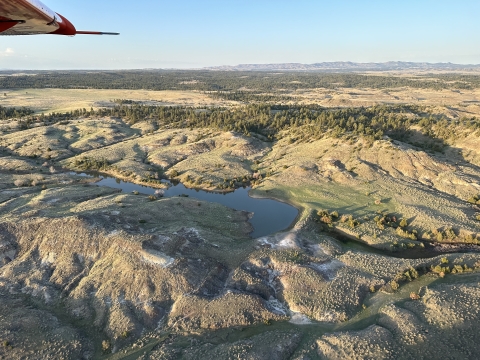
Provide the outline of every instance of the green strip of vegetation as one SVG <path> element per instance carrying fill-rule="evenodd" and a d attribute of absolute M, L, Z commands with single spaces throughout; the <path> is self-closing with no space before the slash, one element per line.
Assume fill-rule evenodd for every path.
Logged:
<path fill-rule="evenodd" d="M 30 115 L 31 115 L 35 112 L 33 110 L 26 108 L 4 107 L 0 106 L 0 120 L 5 120 L 13 118 L 19 118 L 24 117 Z"/>
<path fill-rule="evenodd" d="M 57 113 L 35 116 L 23 116 L 19 122 L 20 128 L 24 129 L 40 125 L 48 125 L 86 117 L 114 117 L 121 118 L 133 125 L 139 122 L 150 122 L 157 128 L 208 128 L 241 133 L 247 136 L 254 134 L 262 135 L 266 141 L 275 141 L 287 136 L 290 143 L 317 140 L 325 137 L 340 138 L 349 138 L 353 136 L 359 136 L 367 140 L 370 144 L 386 135 L 395 140 L 407 141 L 417 131 L 412 129 L 413 124 L 419 126 L 426 139 L 420 143 L 412 143 L 418 147 L 428 150 L 441 152 L 445 146 L 445 141 L 467 136 L 473 132 L 480 137 L 480 119 L 473 117 L 452 121 L 444 116 L 430 113 L 425 107 L 413 105 L 379 105 L 367 108 L 348 108 L 332 109 L 314 105 L 278 105 L 254 104 L 231 108 L 208 108 L 153 106 L 126 103 L 128 104 L 96 110 L 81 109 L 61 114 Z M 124 100 L 116 100 L 117 103 L 124 103 Z"/>
<path fill-rule="evenodd" d="M 102 89 L 187 90 L 225 92 L 240 91 L 244 89 L 258 93 L 268 91 L 277 91 L 322 88 L 333 89 L 341 87 L 346 88 L 371 88 L 380 89 L 404 87 L 436 89 L 472 89 L 480 87 L 480 75 L 468 75 L 450 74 L 438 75 L 428 74 L 421 76 L 402 77 L 345 73 L 291 72 L 278 72 L 274 73 L 249 71 L 243 72 L 215 71 L 179 71 L 153 70 L 151 71 L 41 71 L 34 74 L 0 77 L 0 88 L 11 89 L 29 88 Z M 245 96 L 245 91 L 238 94 Z"/>

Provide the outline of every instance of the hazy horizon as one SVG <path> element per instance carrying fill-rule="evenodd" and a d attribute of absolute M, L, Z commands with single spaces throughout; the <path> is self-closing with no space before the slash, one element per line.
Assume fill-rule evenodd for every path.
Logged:
<path fill-rule="evenodd" d="M 472 67 L 480 67 L 480 63 L 465 63 L 465 64 L 449 62 L 437 62 L 439 63 L 424 62 L 396 61 L 392 60 L 393 61 L 377 62 L 363 62 L 341 61 L 317 62 L 306 64 L 308 63 L 291 62 L 285 63 L 281 62 L 269 63 L 249 63 L 227 64 L 212 66 L 208 66 L 193 68 L 177 68 L 173 67 L 167 68 L 156 67 L 144 68 L 63 68 L 35 69 L 17 68 L 0 68 L 0 71 L 123 71 L 136 70 L 140 71 L 159 70 L 171 70 L 186 71 L 190 70 L 192 71 L 228 68 L 235 68 L 245 66 L 254 66 L 283 65 L 293 65 L 308 66 L 326 64 L 343 64 L 366 65 L 375 65 L 373 64 L 382 65 L 392 63 L 415 64 L 423 64 L 435 66 L 436 65 L 446 65 Z M 342 69 L 326 69 L 325 71 L 331 70 L 341 72 Z M 353 67 L 350 71 L 354 70 Z"/>
<path fill-rule="evenodd" d="M 47 35 L 16 37 L 0 37 L 0 69 L 114 69 L 173 68 L 181 69 L 243 64 L 296 63 L 308 64 L 335 61 L 371 62 L 402 61 L 439 63 L 480 64 L 480 50 L 472 44 L 472 36 L 480 32 L 480 24 L 476 18 L 480 3 L 468 0 L 463 2 L 439 1 L 405 1 L 400 4 L 380 1 L 340 1 L 333 3 L 302 1 L 241 1 L 224 2 L 220 0 L 163 2 L 139 0 L 133 5 L 125 0 L 119 0 L 114 5 L 90 0 L 78 1 L 44 0 L 47 6 L 68 18 L 80 30 L 118 31 L 122 35 L 115 37 L 77 36 L 73 38 Z"/>

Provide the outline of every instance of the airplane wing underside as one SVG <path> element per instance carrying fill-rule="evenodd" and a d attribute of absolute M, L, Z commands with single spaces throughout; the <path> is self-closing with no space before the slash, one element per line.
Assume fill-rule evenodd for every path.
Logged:
<path fill-rule="evenodd" d="M 1 35 L 27 35 L 51 33 L 57 31 L 60 27 L 58 20 L 58 16 L 41 2 L 33 0 L 0 0 L 0 31 Z"/>
<path fill-rule="evenodd" d="M 47 34 L 53 34 L 74 36 L 78 34 L 91 35 L 118 35 L 118 33 L 112 33 L 93 31 L 77 31 L 73 25 L 66 18 L 50 9 L 39 0 L 0 0 L 0 35 L 24 35 Z"/>

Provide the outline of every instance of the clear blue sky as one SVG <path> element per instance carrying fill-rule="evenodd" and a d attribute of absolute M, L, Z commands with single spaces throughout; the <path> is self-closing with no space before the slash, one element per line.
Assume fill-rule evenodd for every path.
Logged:
<path fill-rule="evenodd" d="M 480 0 L 445 1 L 441 0 L 384 0 L 380 1 L 352 0 L 168 0 L 42 0 L 48 7 L 70 19 L 79 30 L 121 31 L 120 37 L 106 37 L 78 36 L 73 38 L 54 36 L 0 37 L 0 68 L 28 69 L 157 68 L 189 68 L 219 65 L 234 65 L 242 63 L 275 63 L 292 62 L 311 63 L 329 61 L 381 62 L 390 60 L 467 63 L 480 63 Z"/>

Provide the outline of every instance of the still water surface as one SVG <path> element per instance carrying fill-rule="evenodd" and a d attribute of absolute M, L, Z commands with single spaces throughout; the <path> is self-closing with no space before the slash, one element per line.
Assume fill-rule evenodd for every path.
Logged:
<path fill-rule="evenodd" d="M 250 235 L 254 238 L 265 236 L 284 230 L 290 226 L 298 215 L 298 210 L 294 207 L 288 204 L 278 201 L 270 199 L 260 199 L 250 197 L 248 193 L 251 188 L 241 188 L 229 193 L 219 193 L 187 188 L 181 183 L 171 186 L 165 190 L 164 197 L 173 197 L 183 195 L 187 195 L 192 198 L 221 204 L 230 208 L 249 212 L 254 214 L 249 221 L 255 230 Z M 102 179 L 96 185 L 105 186 L 120 189 L 124 192 L 136 192 L 147 195 L 153 195 L 157 189 L 150 187 L 127 182 L 114 178 L 101 175 L 81 173 L 73 173 L 71 174 L 88 177 L 98 177 Z"/>

